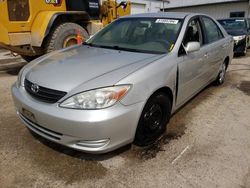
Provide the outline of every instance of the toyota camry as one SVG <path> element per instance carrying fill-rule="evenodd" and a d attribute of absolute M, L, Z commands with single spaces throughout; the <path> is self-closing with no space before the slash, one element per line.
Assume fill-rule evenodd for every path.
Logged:
<path fill-rule="evenodd" d="M 233 40 L 220 25 L 217 21 L 206 15 L 187 13 L 149 13 L 123 17 L 113 22 L 81 45 L 71 47 L 42 56 L 28 64 L 20 71 L 17 82 L 12 86 L 12 94 L 18 115 L 28 129 L 49 140 L 81 151 L 93 153 L 104 153 L 131 143 L 141 146 L 150 145 L 164 133 L 171 115 L 204 88 L 211 83 L 218 85 L 223 84 L 227 68 L 233 58 Z"/>

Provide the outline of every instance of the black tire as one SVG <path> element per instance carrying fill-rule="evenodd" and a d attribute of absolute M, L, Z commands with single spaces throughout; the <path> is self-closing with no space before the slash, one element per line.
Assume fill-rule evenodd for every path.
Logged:
<path fill-rule="evenodd" d="M 218 86 L 223 84 L 225 80 L 226 73 L 227 67 L 226 61 L 224 61 L 221 67 L 218 75 L 215 81 L 214 82 L 215 85 Z"/>
<path fill-rule="evenodd" d="M 21 55 L 21 56 L 25 61 L 30 62 L 35 59 L 39 57 L 40 56 L 29 56 Z"/>
<path fill-rule="evenodd" d="M 77 24 L 68 22 L 67 23 L 63 23 L 59 25 L 55 28 L 54 29 L 48 37 L 48 38 L 45 45 L 45 49 L 46 53 L 47 53 L 64 48 L 65 46 L 66 48 L 65 43 L 68 39 L 72 37 L 72 40 L 77 40 L 77 36 L 79 31 L 83 40 L 84 41 L 89 38 L 89 35 L 85 29 L 81 26 Z"/>
<path fill-rule="evenodd" d="M 246 56 L 247 52 L 247 41 L 245 45 L 244 51 L 243 51 L 239 54 L 242 56 Z"/>
<path fill-rule="evenodd" d="M 145 106 L 142 112 L 137 128 L 135 137 L 134 144 L 140 146 L 146 146 L 151 144 L 155 142 L 166 130 L 166 126 L 169 121 L 171 113 L 171 102 L 168 96 L 162 92 L 158 92 L 150 97 Z"/>

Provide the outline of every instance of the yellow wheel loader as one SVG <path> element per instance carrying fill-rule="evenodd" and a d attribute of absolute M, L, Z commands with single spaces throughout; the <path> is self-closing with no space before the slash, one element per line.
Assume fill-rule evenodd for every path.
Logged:
<path fill-rule="evenodd" d="M 108 24 L 118 17 L 130 14 L 131 4 L 129 1 L 120 3 L 120 4 L 113 0 L 108 0 L 103 2 L 101 6 L 99 0 L 0 0 L 0 46 L 21 55 L 25 60 L 30 61 L 35 58 L 46 53 L 76 44 L 79 42 L 79 35 L 83 42 L 104 26 Z"/>

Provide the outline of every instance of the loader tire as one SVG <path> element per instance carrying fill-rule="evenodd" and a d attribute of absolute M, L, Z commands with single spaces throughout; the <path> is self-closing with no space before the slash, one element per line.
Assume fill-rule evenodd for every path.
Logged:
<path fill-rule="evenodd" d="M 73 45 L 77 44 L 77 35 L 79 35 L 80 33 L 83 42 L 90 37 L 87 31 L 81 26 L 75 23 L 67 22 L 68 23 L 63 23 L 54 28 L 53 30 L 48 37 L 47 41 L 45 45 L 45 52 L 48 53 L 57 50 Z"/>

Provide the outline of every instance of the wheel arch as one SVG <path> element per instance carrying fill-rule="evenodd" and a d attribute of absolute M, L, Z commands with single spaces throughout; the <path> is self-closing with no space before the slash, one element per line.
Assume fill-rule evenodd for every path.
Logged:
<path fill-rule="evenodd" d="M 73 11 L 71 12 L 59 12 L 54 14 L 51 18 L 46 29 L 45 33 L 45 37 L 48 36 L 51 30 L 60 24 L 66 22 L 70 22 L 77 23 L 82 26 L 83 26 L 83 23 L 87 24 L 90 20 L 90 17 L 88 13 L 84 11 Z"/>
<path fill-rule="evenodd" d="M 53 29 L 54 29 L 60 24 L 66 22 L 71 22 L 79 24 L 84 27 L 84 24 L 86 24 L 90 21 L 90 17 L 88 13 L 83 11 L 71 11 L 67 12 L 49 11 L 43 11 L 38 14 L 35 19 L 32 25 L 31 32 L 31 46 L 40 47 L 42 47 L 44 43 Z"/>
<path fill-rule="evenodd" d="M 161 92 L 165 94 L 169 97 L 171 104 L 171 109 L 173 106 L 173 102 L 174 98 L 172 97 L 174 97 L 173 92 L 170 87 L 166 86 L 162 87 L 153 92 L 147 100 L 148 101 L 150 97 L 157 93 Z"/>

